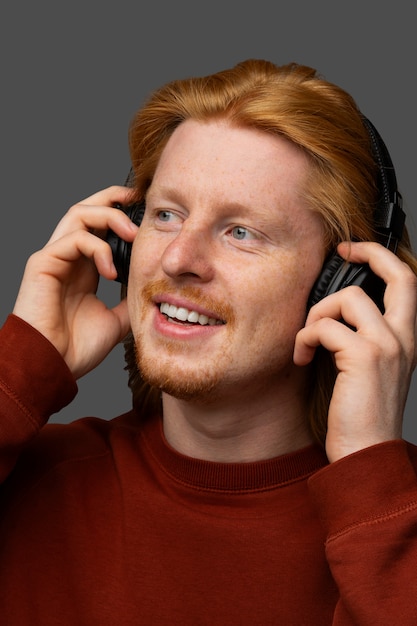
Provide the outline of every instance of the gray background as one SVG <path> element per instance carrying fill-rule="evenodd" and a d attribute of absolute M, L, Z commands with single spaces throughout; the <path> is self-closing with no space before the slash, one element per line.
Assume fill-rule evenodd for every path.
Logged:
<path fill-rule="evenodd" d="M 415 82 L 416 37 L 413 4 L 402 0 L 384 6 L 374 2 L 258 2 L 242 7 L 243 3 L 153 2 L 82 2 L 22 2 L 6 0 L 2 5 L 0 24 L 1 94 L 1 214 L 0 278 L 2 286 L 0 324 L 11 311 L 27 257 L 46 242 L 57 221 L 73 203 L 110 184 L 122 184 L 129 169 L 127 130 L 131 116 L 151 90 L 172 79 L 214 72 L 249 57 L 266 58 L 280 64 L 295 61 L 316 67 L 327 78 L 349 91 L 383 136 L 393 158 L 414 244 L 417 240 L 416 221 L 415 158 L 412 151 L 416 141 L 415 112 L 417 108 Z M 54 420 L 67 421 L 87 414 L 109 418 L 131 407 L 122 351 L 119 346 L 99 368 L 79 381 L 79 397 Z M 417 443 L 417 382 L 415 376 L 406 410 L 405 437 Z M 109 283 L 99 289 L 110 304 L 118 299 L 118 286 Z"/>

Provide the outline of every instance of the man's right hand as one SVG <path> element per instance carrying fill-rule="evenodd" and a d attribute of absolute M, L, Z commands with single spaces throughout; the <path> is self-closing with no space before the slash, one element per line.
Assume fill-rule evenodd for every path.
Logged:
<path fill-rule="evenodd" d="M 129 320 L 125 300 L 110 309 L 96 297 L 99 275 L 111 280 L 116 277 L 116 270 L 113 264 L 110 246 L 102 239 L 109 227 L 126 241 L 133 242 L 138 229 L 122 210 L 113 208 L 116 203 L 127 206 L 132 200 L 132 189 L 114 186 L 90 196 L 72 207 L 61 220 L 45 247 L 31 256 L 27 263 L 13 313 L 29 323 L 46 337 L 62 355 L 75 378 L 79 378 L 98 365 L 112 349 L 129 332 Z"/>

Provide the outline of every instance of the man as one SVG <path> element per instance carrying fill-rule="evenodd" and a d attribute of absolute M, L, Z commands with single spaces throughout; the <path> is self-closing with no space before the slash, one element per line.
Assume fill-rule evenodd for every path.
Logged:
<path fill-rule="evenodd" d="M 416 624 L 417 505 L 416 448 L 401 439 L 402 416 L 415 361 L 417 265 L 405 230 L 396 254 L 376 240 L 375 207 L 379 200 L 378 171 L 367 125 L 350 96 L 303 66 L 283 66 L 252 60 L 210 77 L 174 82 L 155 92 L 131 124 L 130 143 L 134 175 L 134 188 L 112 187 L 89 197 L 65 214 L 47 245 L 29 260 L 14 310 L 2 330 L 1 463 L 0 608 L 6 624 L 371 624 Z M 126 336 L 126 352 L 134 409 L 110 422 L 88 417 L 68 425 L 44 425 L 51 414 L 70 402 L 76 392 L 75 380 L 90 371 Z M 382 310 L 358 285 L 338 290 L 310 306 L 312 291 L 326 257 L 336 246 L 343 260 L 368 265 L 386 285 Z M 99 275 L 114 280 L 117 272 L 105 234 L 109 228 L 132 247 L 126 298 L 110 311 L 95 295 Z M 146 210 L 139 228 L 117 207 L 146 200 Z"/>

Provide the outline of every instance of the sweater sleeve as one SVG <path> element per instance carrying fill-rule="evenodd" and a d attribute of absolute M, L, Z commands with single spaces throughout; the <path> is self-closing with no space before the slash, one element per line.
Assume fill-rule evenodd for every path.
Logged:
<path fill-rule="evenodd" d="M 376 445 L 351 455 L 321 470 L 309 479 L 310 492 L 319 512 L 326 534 L 326 556 L 333 576 L 338 586 L 340 597 L 334 616 L 334 626 L 344 626 L 356 624 L 363 626 L 380 626 L 398 624 L 402 626 L 415 626 L 417 622 L 417 480 L 415 468 L 417 464 L 416 447 L 401 440 L 397 440 Z"/>
<path fill-rule="evenodd" d="M 41 334 L 17 316 L 10 315 L 0 330 L 0 483 L 4 480 L 14 465 L 21 450 L 38 432 L 52 414 L 57 412 L 72 401 L 77 392 L 77 385 L 65 362 L 52 344 Z"/>

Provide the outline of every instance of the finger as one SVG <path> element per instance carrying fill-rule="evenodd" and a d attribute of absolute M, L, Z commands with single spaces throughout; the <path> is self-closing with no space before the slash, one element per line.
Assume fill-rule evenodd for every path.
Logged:
<path fill-rule="evenodd" d="M 323 317 L 308 326 L 306 326 L 297 333 L 295 341 L 293 357 L 294 363 L 299 366 L 304 366 L 309 364 L 313 360 L 317 347 L 322 346 L 330 352 L 334 354 L 347 346 L 351 346 L 354 332 L 345 325 L 334 319 L 327 317 Z"/>
<path fill-rule="evenodd" d="M 343 321 L 351 326 L 358 327 L 358 325 L 375 325 L 382 320 L 381 314 L 376 304 L 365 292 L 361 287 L 352 285 L 344 288 L 322 299 L 310 309 L 305 324 L 309 325 L 322 318 L 329 317 L 339 321 Z"/>
<path fill-rule="evenodd" d="M 87 205 L 102 205 L 113 206 L 117 203 L 128 204 L 135 199 L 135 192 L 134 188 L 114 185 L 99 191 L 80 201 L 80 204 Z"/>
<path fill-rule="evenodd" d="M 114 265 L 110 247 L 106 242 L 87 231 L 81 230 L 77 230 L 49 243 L 44 249 L 32 256 L 36 258 L 37 254 L 41 261 L 46 253 L 48 258 L 46 264 L 48 274 L 54 275 L 58 278 L 63 279 L 70 273 L 71 269 L 70 265 L 77 261 L 83 256 L 93 261 L 99 274 L 108 279 L 114 279 L 117 274 L 117 271 Z"/>
<path fill-rule="evenodd" d="M 392 332 L 377 306 L 359 286 L 349 286 L 324 298 L 311 308 L 307 317 L 304 328 L 298 333 L 295 346 L 294 357 L 296 364 L 305 365 L 311 361 L 318 346 L 322 346 L 334 354 L 346 348 L 352 348 L 352 343 L 358 334 L 378 344 L 384 332 L 386 338 L 392 338 Z"/>
<path fill-rule="evenodd" d="M 133 241 L 138 229 L 138 225 L 134 224 L 123 210 L 119 209 L 102 206 L 86 206 L 78 204 L 71 208 L 58 224 L 48 243 L 52 243 L 74 231 L 81 230 L 92 232 L 95 234 L 104 236 L 105 232 L 110 229 L 127 241 Z"/>
<path fill-rule="evenodd" d="M 417 300 L 417 278 L 411 268 L 394 254 L 380 244 L 373 242 L 340 243 L 338 250 L 342 257 L 356 263 L 368 263 L 371 268 L 386 284 L 386 288 L 384 296 L 385 317 L 394 328 L 401 329 L 409 329 L 414 336 L 416 320 Z"/>
<path fill-rule="evenodd" d="M 104 233 L 109 227 L 123 237 L 124 233 L 128 238 L 130 233 L 136 233 L 137 229 L 123 210 L 114 207 L 118 204 L 123 206 L 127 206 L 133 201 L 133 192 L 130 188 L 114 186 L 99 192 L 76 204 L 70 208 L 60 221 L 51 236 L 50 241 L 53 241 L 73 230 L 80 228 L 87 230 L 96 230 Z"/>

